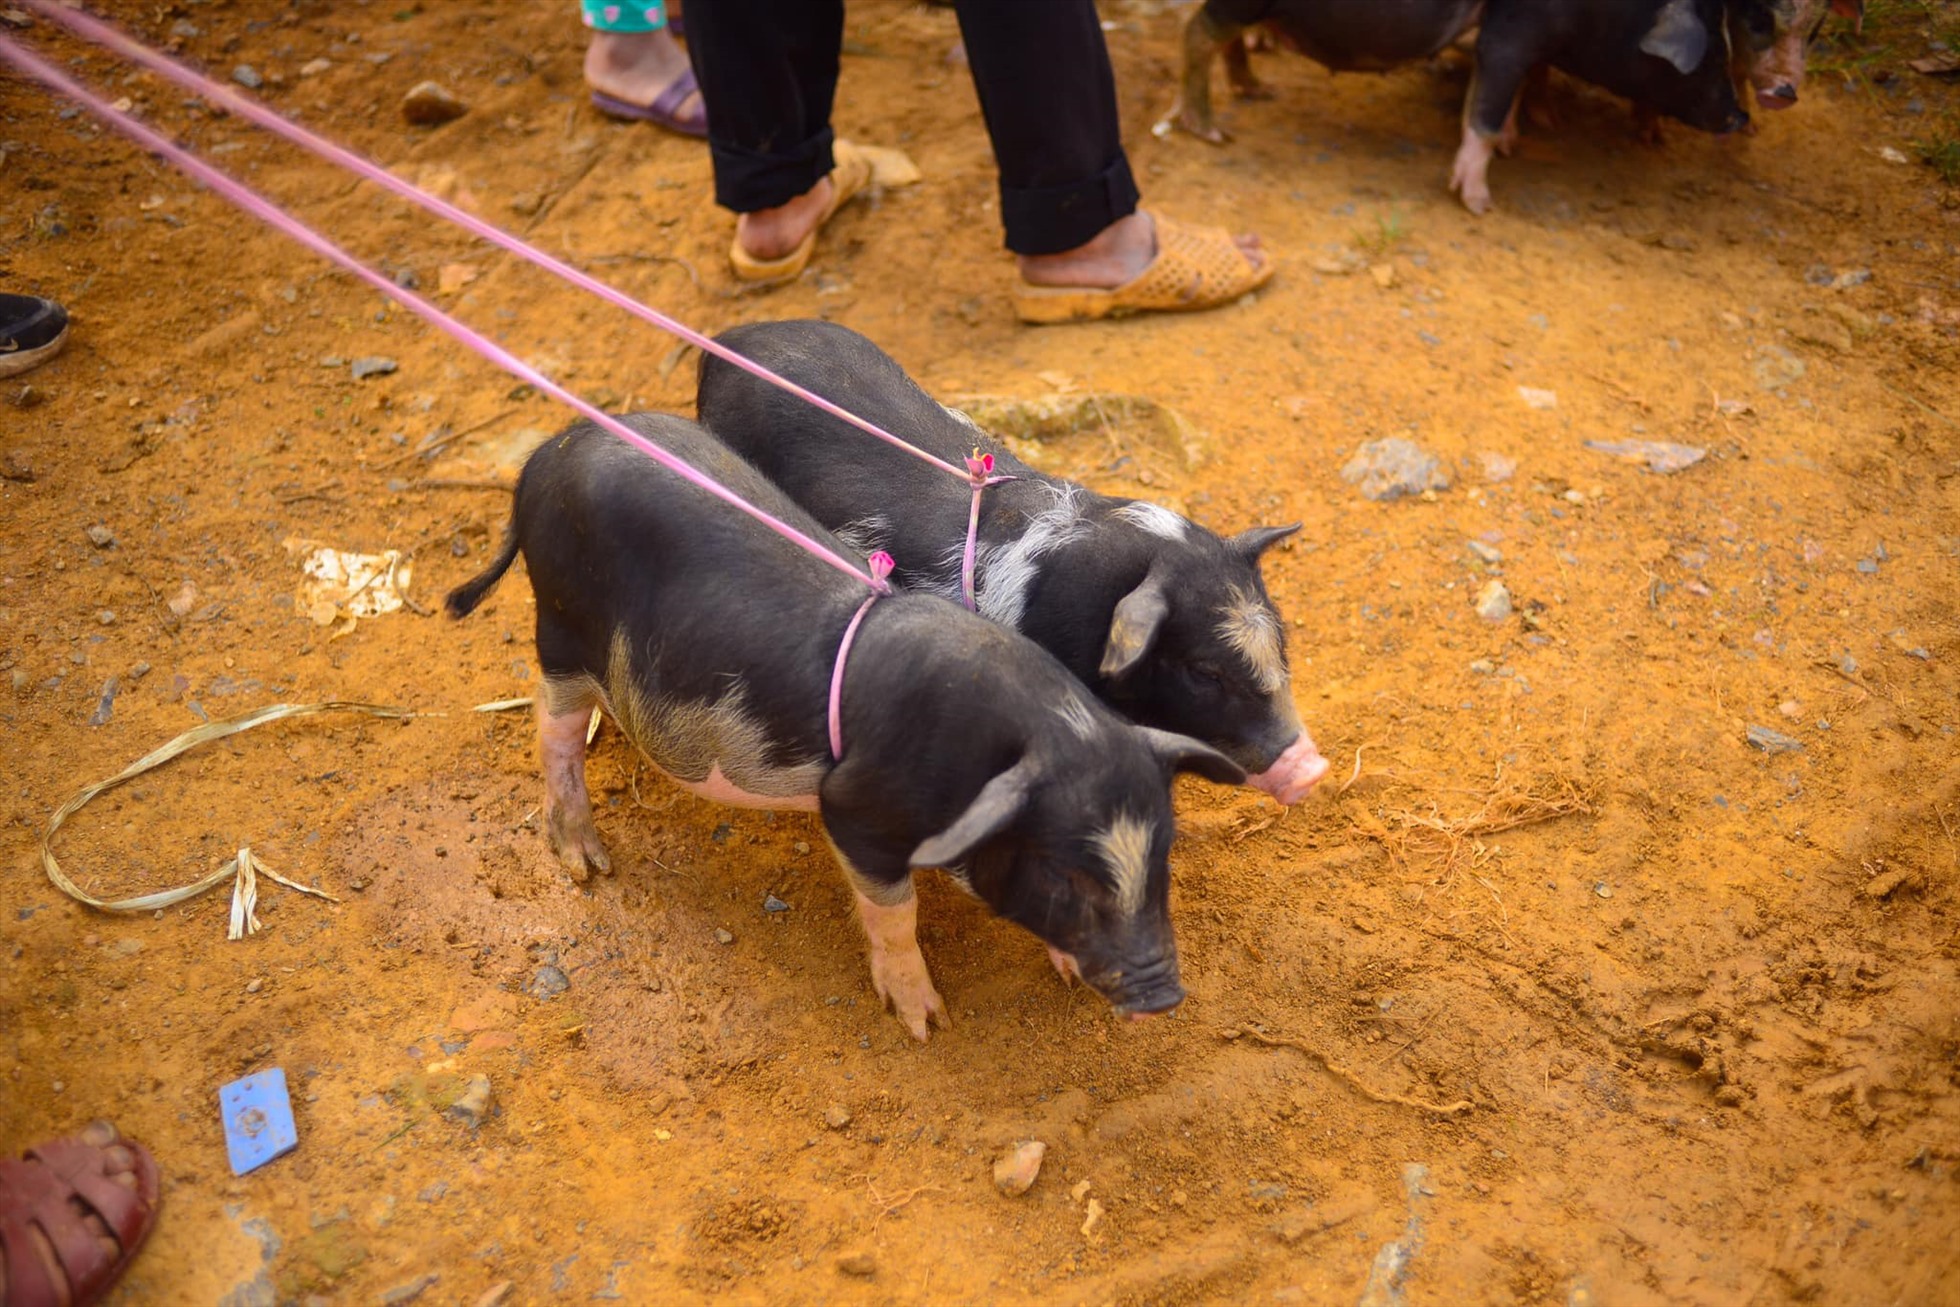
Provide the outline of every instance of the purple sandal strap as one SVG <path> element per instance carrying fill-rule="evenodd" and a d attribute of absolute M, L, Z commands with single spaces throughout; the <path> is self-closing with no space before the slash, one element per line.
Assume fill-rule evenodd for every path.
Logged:
<path fill-rule="evenodd" d="M 677 124 L 686 123 L 693 125 L 697 120 L 682 118 L 679 113 L 680 106 L 691 96 L 698 94 L 699 85 L 694 71 L 690 67 L 654 99 L 648 107 L 650 114 L 660 120 Z M 699 121 L 705 122 L 704 114 Z"/>

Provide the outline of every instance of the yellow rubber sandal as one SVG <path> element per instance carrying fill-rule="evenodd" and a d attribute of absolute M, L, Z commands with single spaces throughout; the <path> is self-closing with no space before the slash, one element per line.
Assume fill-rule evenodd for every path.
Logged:
<path fill-rule="evenodd" d="M 1035 286 L 1021 280 L 1013 295 L 1016 315 L 1026 323 L 1043 324 L 1089 321 L 1144 312 L 1202 310 L 1223 306 L 1264 285 L 1276 271 L 1270 256 L 1255 264 L 1223 228 L 1187 225 L 1153 214 L 1157 254 L 1148 267 L 1131 281 L 1113 289 Z"/>
<path fill-rule="evenodd" d="M 743 250 L 738 239 L 730 245 L 729 261 L 735 276 L 742 281 L 762 283 L 793 279 L 803 271 L 813 254 L 818 233 L 842 207 L 864 191 L 873 178 L 873 164 L 851 142 L 840 139 L 833 143 L 832 196 L 810 232 L 790 253 L 776 259 L 758 259 Z"/>

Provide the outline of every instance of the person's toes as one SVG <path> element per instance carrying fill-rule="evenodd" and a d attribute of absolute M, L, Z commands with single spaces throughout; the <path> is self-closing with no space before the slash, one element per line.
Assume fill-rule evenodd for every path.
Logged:
<path fill-rule="evenodd" d="M 82 1141 L 92 1147 L 105 1148 L 117 1143 L 120 1136 L 115 1126 L 109 1120 L 98 1118 L 85 1127 L 79 1136 Z"/>
<path fill-rule="evenodd" d="M 109 1177 L 133 1189 L 136 1185 L 136 1159 L 134 1151 L 117 1143 L 106 1148 L 107 1170 Z"/>
<path fill-rule="evenodd" d="M 1263 270 L 1269 262 L 1269 257 L 1259 237 L 1250 233 L 1235 237 L 1235 246 L 1251 267 L 1257 270 Z"/>
<path fill-rule="evenodd" d="M 55 1286 L 59 1295 L 67 1285 L 66 1273 L 56 1252 L 39 1225 L 28 1225 L 29 1245 L 35 1257 L 41 1262 L 43 1274 L 46 1282 Z"/>

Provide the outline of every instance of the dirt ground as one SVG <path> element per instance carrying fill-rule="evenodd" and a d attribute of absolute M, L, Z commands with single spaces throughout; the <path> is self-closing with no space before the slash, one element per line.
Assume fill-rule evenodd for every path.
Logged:
<path fill-rule="evenodd" d="M 1107 3 L 1128 144 L 1148 204 L 1261 232 L 1283 270 L 1254 301 L 1205 315 L 1033 330 L 1011 320 L 990 155 L 949 12 L 888 0 L 851 4 L 840 130 L 911 153 L 926 178 L 841 214 L 799 283 L 738 293 L 702 146 L 588 108 L 571 4 L 111 4 L 133 28 L 224 74 L 250 64 L 274 105 L 703 328 L 820 313 L 870 334 L 936 393 L 1116 414 L 1028 448 L 1102 488 L 1171 502 L 1216 529 L 1301 520 L 1266 572 L 1291 629 L 1297 699 L 1335 774 L 1301 807 L 1182 782 L 1173 907 L 1190 1000 L 1172 1017 L 1130 1026 L 1053 976 L 1038 944 L 928 876 L 922 943 L 957 1024 L 922 1047 L 877 1008 L 845 889 L 811 818 L 716 809 L 656 780 L 607 725 L 591 773 L 619 874 L 575 886 L 543 848 L 528 717 L 469 710 L 534 689 L 526 586 L 509 582 L 466 624 L 405 610 L 345 627 L 314 620 L 288 540 L 410 553 L 421 607 L 482 565 L 502 526 L 513 460 L 567 415 L 37 89 L 0 77 L 0 284 L 64 299 L 78 324 L 66 355 L 6 389 L 0 623 L 7 775 L 0 952 L 0 1145 L 12 1150 L 105 1113 L 153 1147 L 167 1176 L 162 1220 L 114 1303 L 473 1301 L 508 1280 L 513 1302 L 1719 1304 L 1960 1302 L 1960 740 L 1960 200 L 1914 145 L 1957 118 L 1960 87 L 1906 68 L 1929 48 L 1928 7 L 1878 5 L 1862 42 L 1832 25 L 1833 70 L 1749 140 L 1637 142 L 1625 106 L 1563 82 L 1479 221 L 1444 191 L 1466 73 L 1458 63 L 1340 79 L 1290 55 L 1259 58 L 1277 99 L 1228 107 L 1229 148 L 1149 133 L 1171 96 L 1180 8 Z M 603 405 L 691 411 L 693 360 L 666 338 L 183 95 L 35 27 L 0 34 L 33 43 Z M 226 895 L 127 918 L 81 908 L 42 876 L 37 842 L 60 803 L 185 729 L 270 702 L 401 704 L 410 721 L 321 716 L 234 737 L 96 800 L 59 834 L 62 863 L 97 894 L 130 895 L 195 879 L 243 845 L 337 905 L 265 885 L 260 935 L 226 943 Z M 292 1084 L 299 1148 L 242 1180 L 229 1174 L 216 1106 L 221 1083 L 276 1065 Z M 1361 443 L 1396 435 L 1436 453 L 1452 484 L 1428 496 L 1374 502 L 1340 476 Z M 1686 442 L 1707 457 L 1664 476 L 1585 447 L 1626 438 Z M 471 105 L 447 127 L 405 127 L 402 92 L 433 76 Z M 1049 1147 L 1028 1195 L 996 1193 L 992 1161 L 1023 1138 Z M 444 1110 L 481 1074 L 495 1105 L 475 1127 Z M 1516 610 L 1493 624 L 1472 605 L 1498 576 Z M 373 355 L 399 369 L 356 381 L 347 362 Z M 1752 748 L 1752 726 L 1802 745 Z"/>

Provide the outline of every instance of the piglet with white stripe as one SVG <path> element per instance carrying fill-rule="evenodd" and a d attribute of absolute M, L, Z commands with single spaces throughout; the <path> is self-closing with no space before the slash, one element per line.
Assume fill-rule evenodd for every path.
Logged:
<path fill-rule="evenodd" d="M 856 331 L 817 320 L 740 325 L 717 338 L 722 344 L 955 466 L 975 448 L 993 455 L 996 472 L 1015 478 L 984 490 L 980 508 L 975 589 L 979 613 L 1025 634 L 1056 657 L 1107 703 L 1136 722 L 1204 739 L 1251 773 L 1249 782 L 1287 805 L 1302 799 L 1329 769 L 1294 709 L 1282 624 L 1259 576 L 1259 555 L 1298 527 L 1255 527 L 1227 540 L 1156 504 L 1106 496 L 1024 465 L 964 416 L 931 400 L 889 356 Z M 962 600 L 962 561 L 972 496 L 964 483 L 713 357 L 702 358 L 698 401 L 700 421 L 829 528 L 863 551 L 890 550 L 907 587 Z"/>
<path fill-rule="evenodd" d="M 890 594 L 866 609 L 844 665 L 837 702 L 840 754 L 833 755 L 828 710 L 840 643 L 867 588 L 584 421 L 539 448 L 522 469 L 505 545 L 486 571 L 450 593 L 445 606 L 456 618 L 470 613 L 522 552 L 535 596 L 540 747 L 546 784 L 545 826 L 554 849 L 578 878 L 612 864 L 595 828 L 584 777 L 586 723 L 596 703 L 664 773 L 701 797 L 748 807 L 815 810 L 855 891 L 876 990 L 920 1040 L 947 1017 L 917 944 L 913 869 L 932 865 L 1047 944 L 1058 968 L 1078 974 L 1127 1016 L 1164 1011 L 1183 999 L 1168 903 L 1172 774 L 1188 770 L 1229 785 L 1245 779 L 1239 766 L 1196 740 L 1131 725 L 1095 701 L 1055 659 L 1015 632 L 922 595 Z M 850 551 L 693 422 L 644 413 L 622 420 L 756 505 L 849 557 Z"/>

